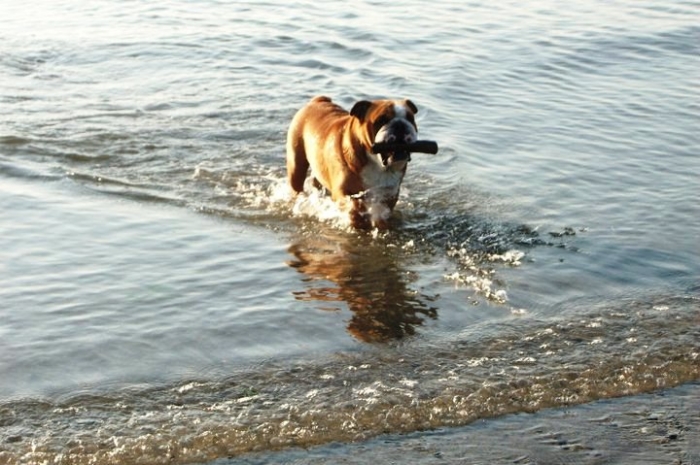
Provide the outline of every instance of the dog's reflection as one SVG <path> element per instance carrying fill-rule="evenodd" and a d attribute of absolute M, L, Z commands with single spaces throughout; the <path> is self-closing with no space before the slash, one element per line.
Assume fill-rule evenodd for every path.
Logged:
<path fill-rule="evenodd" d="M 427 304 L 436 298 L 420 294 L 408 287 L 411 275 L 400 266 L 401 250 L 396 247 L 388 247 L 385 241 L 367 236 L 345 236 L 341 233 L 335 234 L 325 232 L 321 235 L 303 238 L 289 247 L 289 251 L 295 258 L 287 263 L 306 275 L 307 289 L 295 293 L 296 299 L 323 302 L 346 302 L 353 315 L 348 325 L 348 331 L 357 338 L 366 342 L 383 342 L 415 334 L 415 327 L 423 324 L 426 318 L 437 319 L 437 309 Z"/>

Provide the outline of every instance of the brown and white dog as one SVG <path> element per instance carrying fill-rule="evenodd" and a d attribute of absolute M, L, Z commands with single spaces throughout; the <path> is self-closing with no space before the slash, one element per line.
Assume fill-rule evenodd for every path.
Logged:
<path fill-rule="evenodd" d="M 388 219 L 398 199 L 399 191 L 410 157 L 409 152 L 398 152 L 382 154 L 374 154 L 370 148 L 376 143 L 385 142 L 409 143 L 417 141 L 417 127 L 414 116 L 418 110 L 410 100 L 394 100 L 358 101 L 348 112 L 324 96 L 317 96 L 295 114 L 289 129 L 287 140 L 287 162 L 288 180 L 294 192 L 302 192 L 309 168 L 317 188 L 325 188 L 344 211 L 348 211 L 352 225 L 357 228 L 366 229 L 373 227 L 385 230 L 388 226 Z"/>

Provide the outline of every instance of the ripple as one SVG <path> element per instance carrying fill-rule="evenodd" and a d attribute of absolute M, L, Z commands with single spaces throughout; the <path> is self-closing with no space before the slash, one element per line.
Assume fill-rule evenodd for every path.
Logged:
<path fill-rule="evenodd" d="M 0 155 L 3 279 L 2 375 L 2 449 L 0 461 L 146 462 L 201 463 L 251 451 L 360 440 L 388 432 L 412 432 L 465 424 L 495 417 L 661 389 L 698 378 L 697 207 L 697 2 L 578 2 L 563 9 L 550 0 L 533 3 L 436 2 L 377 5 L 262 2 L 192 6 L 179 0 L 123 6 L 69 2 L 42 2 L 42 16 L 20 3 L 4 12 L 0 59 Z M 284 134 L 295 109 L 320 92 L 347 106 L 359 98 L 411 97 L 419 106 L 420 133 L 441 143 L 435 157 L 413 157 L 390 233 L 348 231 L 330 199 L 308 192 L 293 199 L 285 189 Z M 543 450 L 585 447 L 582 441 L 560 434 L 550 418 L 525 433 Z"/>
<path fill-rule="evenodd" d="M 115 392 L 78 394 L 47 401 L 17 400 L 0 407 L 14 418 L 6 427 L 9 435 L 23 438 L 5 446 L 10 458 L 26 454 L 37 460 L 51 460 L 59 454 L 70 454 L 77 463 L 97 458 L 118 457 L 121 462 L 135 457 L 156 460 L 165 446 L 171 450 L 170 459 L 178 463 L 207 460 L 273 447 L 308 446 L 335 441 L 354 441 L 387 432 L 406 432 L 471 423 L 475 420 L 516 412 L 532 412 L 546 407 L 575 405 L 597 399 L 615 397 L 675 386 L 698 376 L 700 349 L 696 313 L 698 302 L 696 298 L 659 298 L 581 313 L 580 321 L 522 325 L 510 335 L 504 330 L 499 337 L 462 340 L 438 347 L 406 348 L 395 353 L 348 355 L 339 360 L 320 363 L 266 364 L 217 381 L 187 380 L 171 386 L 127 389 Z M 50 429 L 28 430 L 23 426 L 38 419 L 67 426 L 60 436 Z M 640 349 L 649 344 L 656 346 L 653 353 Z M 674 338 L 657 339 L 659 331 Z M 114 435 L 115 441 L 100 440 Z"/>

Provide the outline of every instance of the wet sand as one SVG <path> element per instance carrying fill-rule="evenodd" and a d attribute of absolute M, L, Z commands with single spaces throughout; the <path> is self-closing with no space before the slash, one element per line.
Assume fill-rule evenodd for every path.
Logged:
<path fill-rule="evenodd" d="M 647 464 L 700 464 L 700 383 L 696 382 L 653 393 L 598 401 L 567 408 L 546 409 L 533 414 L 515 414 L 489 420 L 480 420 L 464 427 L 439 429 L 402 435 L 386 435 L 364 442 L 349 444 L 336 443 L 321 447 L 306 449 L 290 449 L 275 453 L 254 454 L 227 460 L 214 461 L 211 465 L 260 464 L 521 464 L 612 464 L 626 465 Z"/>

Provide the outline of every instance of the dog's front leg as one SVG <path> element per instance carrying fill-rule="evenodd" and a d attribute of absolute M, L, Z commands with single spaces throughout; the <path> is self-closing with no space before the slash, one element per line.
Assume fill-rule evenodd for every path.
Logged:
<path fill-rule="evenodd" d="M 350 221 L 353 227 L 357 229 L 371 229 L 372 225 L 369 213 L 368 213 L 366 204 L 362 198 L 357 196 L 348 197 L 349 202 L 347 203 Z"/>

